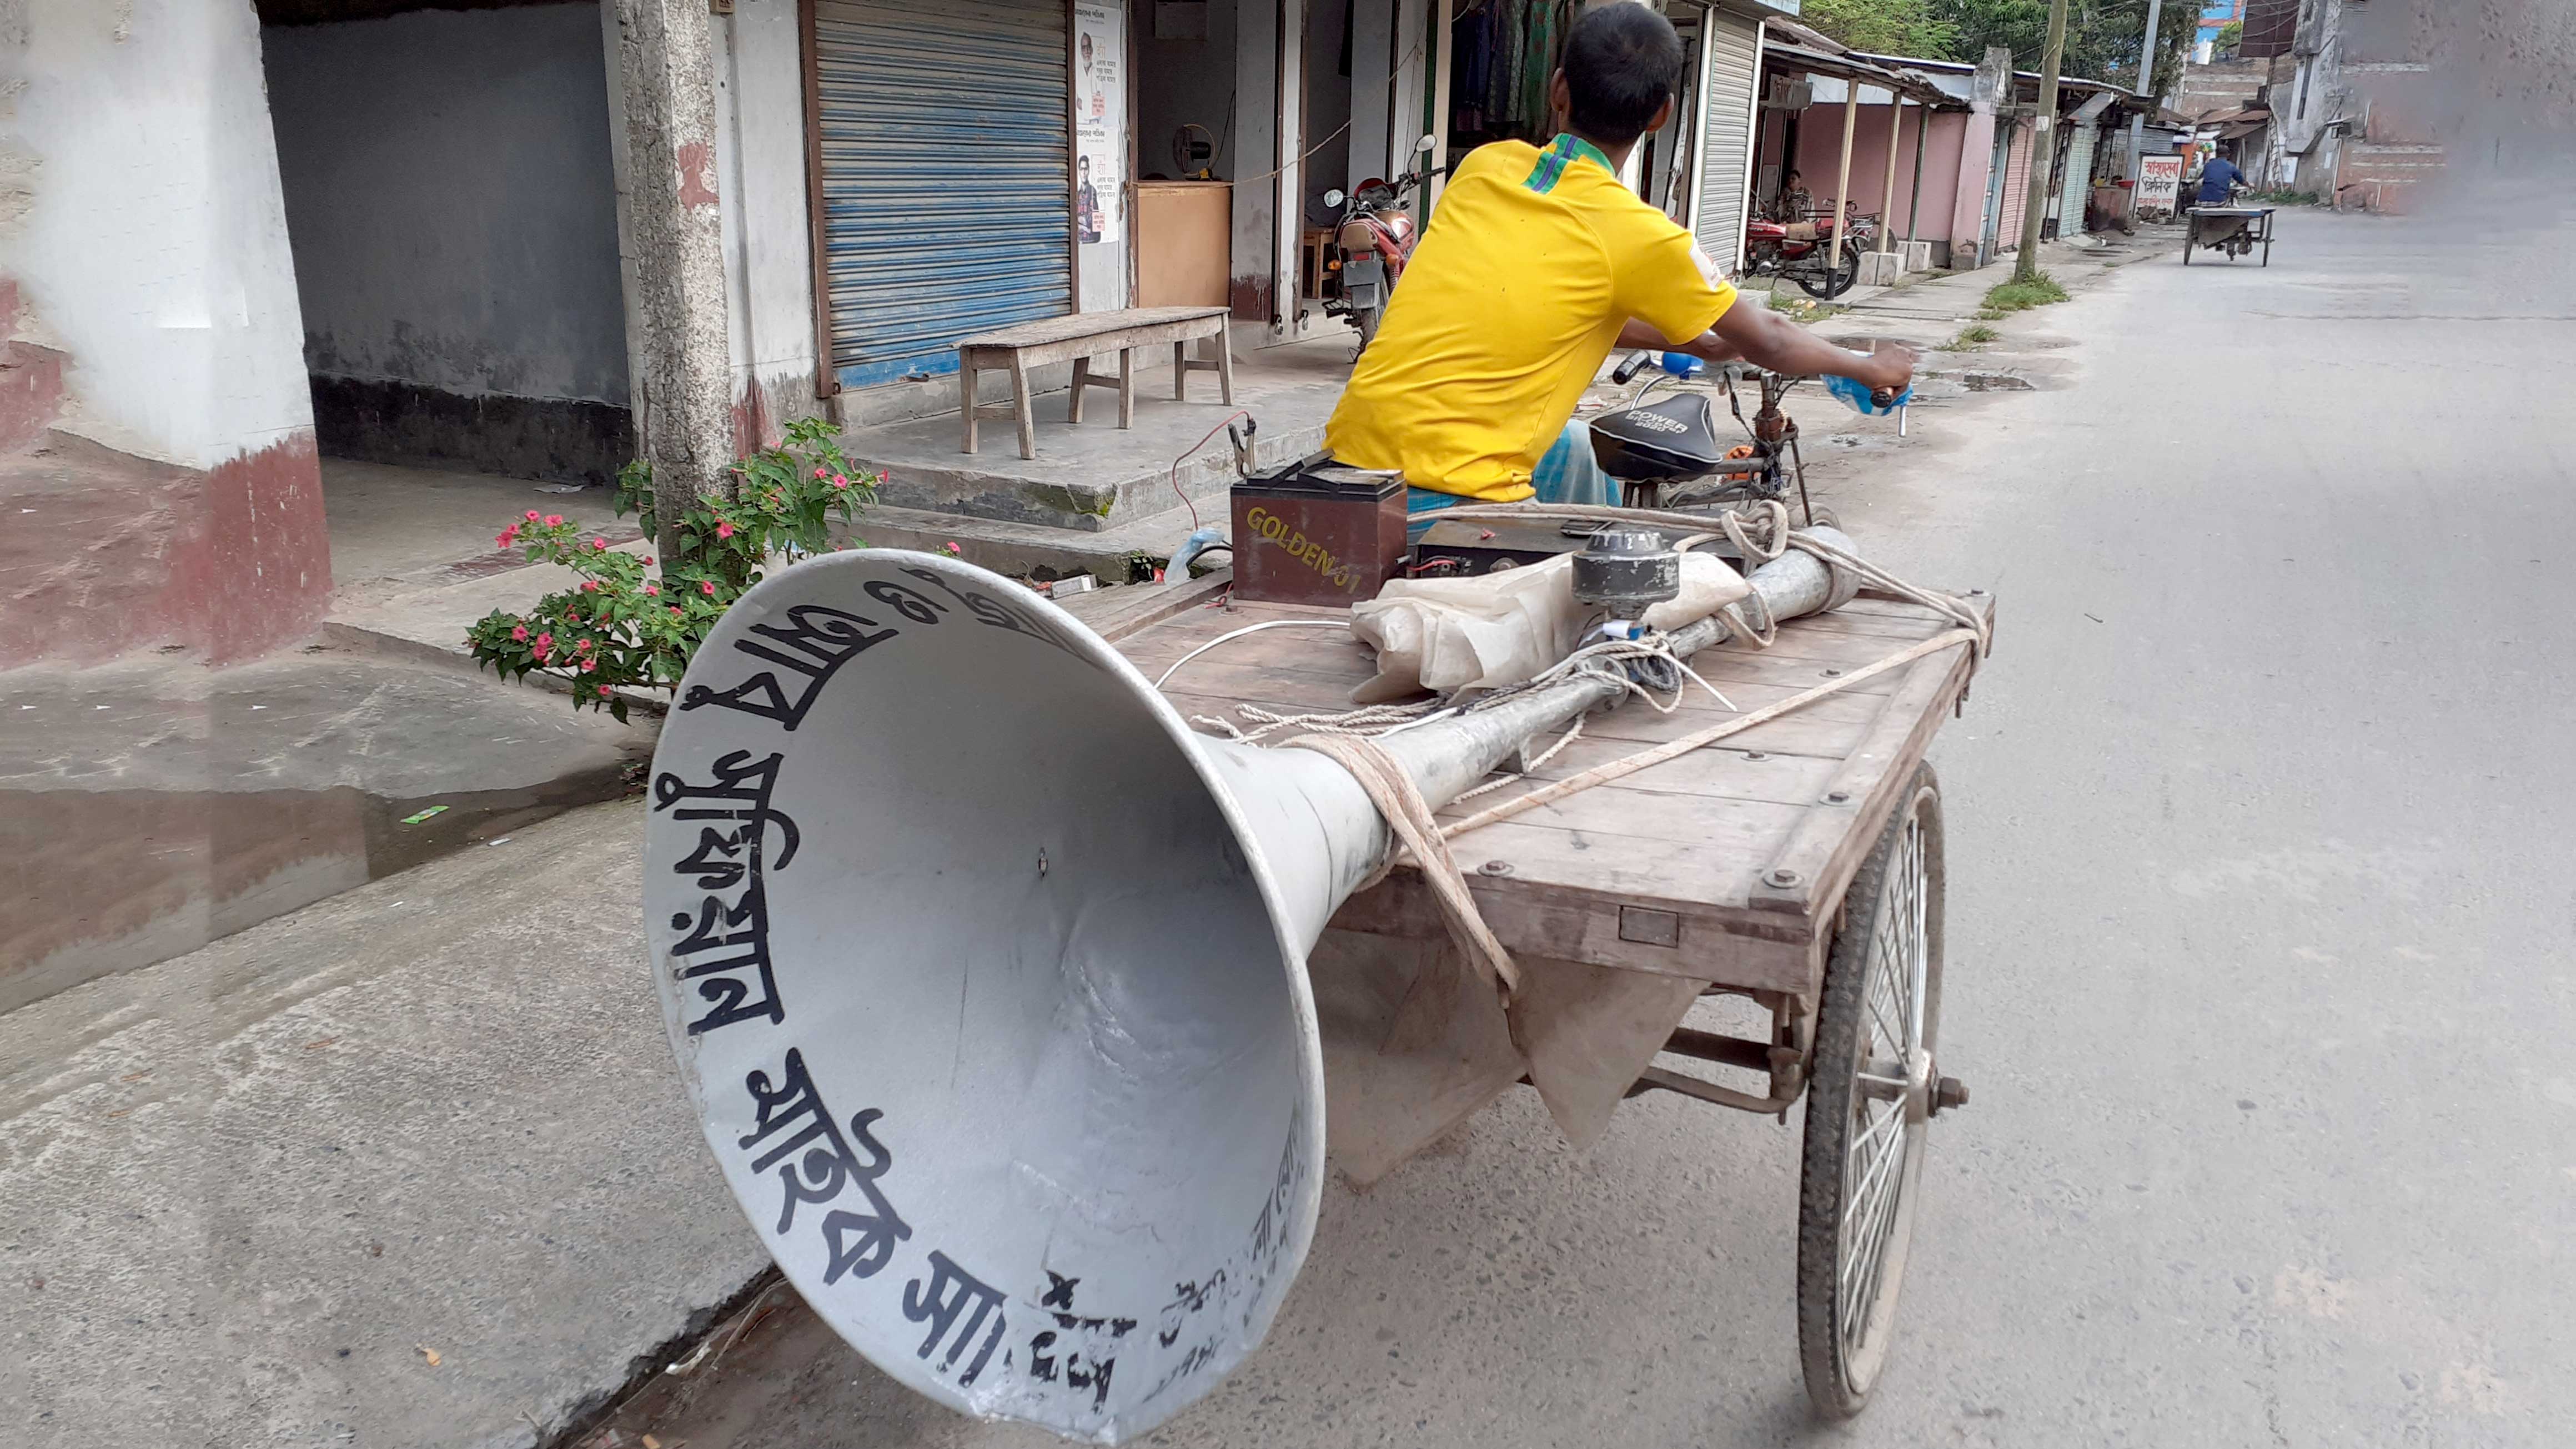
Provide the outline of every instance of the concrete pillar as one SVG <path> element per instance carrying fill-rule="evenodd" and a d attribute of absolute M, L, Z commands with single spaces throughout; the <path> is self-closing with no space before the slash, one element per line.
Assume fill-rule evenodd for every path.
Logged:
<path fill-rule="evenodd" d="M 728 320 L 716 159 L 717 138 L 711 30 L 704 0 L 614 0 L 628 174 L 621 198 L 621 223 L 633 246 L 634 289 L 627 300 L 641 365 L 634 378 L 639 435 L 661 499 L 718 495 L 726 489 L 726 468 L 733 459 Z M 666 557 L 676 557 L 675 508 L 663 509 L 659 544 Z"/>
<path fill-rule="evenodd" d="M 1994 175 L 1997 130 L 1996 111 L 2011 86 L 2010 50 L 2002 47 L 1990 47 L 1974 78 L 1968 121 L 1961 142 L 1960 170 L 1953 206 L 1951 229 L 1953 267 L 1964 270 L 1983 266 L 1993 259 L 1985 246 L 1986 206 Z"/>

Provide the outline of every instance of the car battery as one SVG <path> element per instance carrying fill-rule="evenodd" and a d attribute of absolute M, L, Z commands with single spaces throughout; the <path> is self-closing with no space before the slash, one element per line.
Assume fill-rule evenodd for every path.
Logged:
<path fill-rule="evenodd" d="M 1319 452 L 1294 463 L 1245 477 L 1230 490 L 1235 597 L 1248 601 L 1343 607 L 1374 598 L 1383 582 L 1401 573 L 1406 551 L 1406 488 L 1400 472 L 1349 467 Z"/>

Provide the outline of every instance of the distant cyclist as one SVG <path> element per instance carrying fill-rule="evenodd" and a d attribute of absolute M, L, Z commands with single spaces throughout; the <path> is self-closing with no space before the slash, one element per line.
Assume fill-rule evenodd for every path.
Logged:
<path fill-rule="evenodd" d="M 2236 165 L 2222 156 L 2213 155 L 2201 171 L 2197 201 L 2200 206 L 2225 206 L 2232 200 L 2234 190 L 2245 183 L 2244 175 Z"/>

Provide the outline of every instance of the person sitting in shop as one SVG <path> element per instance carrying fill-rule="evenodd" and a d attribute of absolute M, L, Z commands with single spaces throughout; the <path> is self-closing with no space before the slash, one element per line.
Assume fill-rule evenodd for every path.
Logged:
<path fill-rule="evenodd" d="M 1913 353 L 1890 343 L 1865 356 L 1826 343 L 1764 306 L 1736 306 L 1737 294 L 1683 228 L 1621 184 L 1618 173 L 1640 136 L 1668 121 L 1684 66 L 1684 49 L 1669 22 L 1643 5 L 1609 4 L 1590 9 L 1571 27 L 1549 97 L 1564 129 L 1544 148 L 1507 140 L 1478 147 L 1455 170 L 1326 429 L 1325 446 L 1344 464 L 1402 471 L 1417 534 L 1439 509 L 1470 501 L 1616 505 L 1619 490 L 1595 462 L 1588 429 L 1571 415 L 1613 348 L 1673 349 L 1714 362 L 1743 358 L 1783 373 L 1844 375 L 1882 393 L 1902 390 L 1911 380 Z"/>
<path fill-rule="evenodd" d="M 1776 196 L 1769 219 L 1785 223 L 1810 221 L 1814 210 L 1814 201 L 1799 172 L 1793 169 L 1788 171 Z"/>

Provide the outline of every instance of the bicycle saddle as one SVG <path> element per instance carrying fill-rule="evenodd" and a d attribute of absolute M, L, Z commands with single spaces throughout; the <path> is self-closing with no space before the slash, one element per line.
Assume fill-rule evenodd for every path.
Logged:
<path fill-rule="evenodd" d="M 1682 392 L 1646 406 L 1623 409 L 1598 416 L 1588 423 L 1596 460 L 1607 475 L 1626 481 L 1682 481 L 1718 471 L 1727 449 L 1716 439 L 1713 410 L 1707 395 Z"/>

